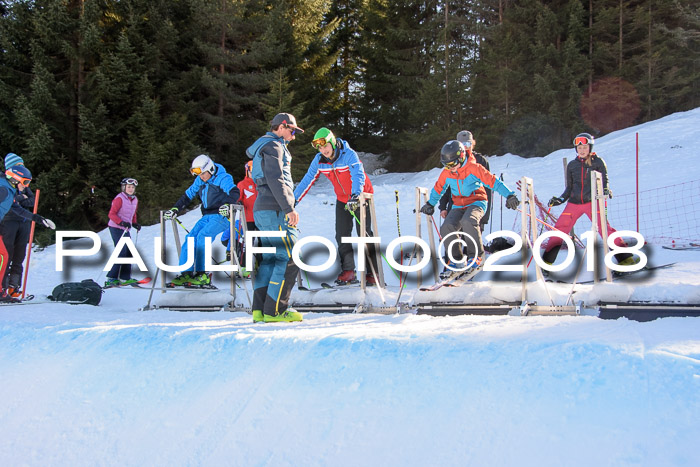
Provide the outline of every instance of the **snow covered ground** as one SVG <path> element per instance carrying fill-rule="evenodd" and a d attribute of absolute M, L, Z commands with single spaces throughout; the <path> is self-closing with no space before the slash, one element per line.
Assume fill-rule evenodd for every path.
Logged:
<path fill-rule="evenodd" d="M 307 313 L 302 324 L 254 324 L 246 312 L 138 311 L 148 302 L 149 290 L 109 289 L 99 305 L 33 304 L 0 307 L 0 465 L 495 465 L 700 465 L 700 453 L 695 444 L 700 432 L 700 318 L 666 318 L 648 322 L 602 320 L 592 316 L 562 317 L 476 316 L 441 317 L 407 314 L 396 315 Z M 700 179 L 695 147 L 700 140 L 700 108 L 601 137 L 595 150 L 606 160 L 615 196 L 634 192 L 634 132 L 640 137 L 640 185 L 651 188 Z M 700 251 L 669 251 L 654 244 L 645 247 L 652 264 L 678 262 L 674 267 L 624 282 L 576 285 L 574 298 L 592 305 L 599 300 L 700 303 Z M 401 235 L 415 235 L 415 186 L 431 187 L 440 170 L 373 176 L 382 245 L 397 237 L 395 189 L 399 191 Z M 519 275 L 499 276 L 483 272 L 472 285 L 419 293 L 410 280 L 400 299 L 409 305 L 431 301 L 472 304 L 520 301 Z M 562 157 L 575 157 L 569 147 L 537 160 L 508 155 L 490 158 L 491 168 L 511 187 L 524 175 L 534 179 L 536 193 L 544 200 L 563 192 Z M 65 274 L 55 271 L 55 246 L 32 254 L 28 290 L 39 296 L 49 294 L 57 283 L 92 278 L 105 280 L 101 270 L 112 247 L 108 232 L 99 232 L 104 246 L 99 260 L 69 259 Z M 301 234 L 333 238 L 334 198 L 329 184 L 318 183 L 299 205 Z M 383 297 L 375 290 L 293 292 L 297 302 L 395 304 L 399 280 L 385 267 L 388 288 Z M 543 303 L 563 304 L 573 287 L 569 284 L 537 283 L 531 267 L 527 299 Z M 137 247 L 153 272 L 153 238 L 159 234 L 158 226 L 143 227 Z M 215 300 L 217 294 L 155 293 L 154 303 Z M 308 276 L 311 288 L 337 275 L 334 271 Z M 517 227 L 514 212 L 503 210 L 502 229 Z M 317 264 L 326 260 L 322 253 L 304 252 L 307 262 Z M 181 217 L 188 229 L 199 219 L 198 211 Z M 498 206 L 492 221 L 493 231 L 502 228 Z M 237 304 L 247 306 L 246 293 L 237 290 Z M 229 286 L 223 276 L 216 280 L 221 289 Z"/>

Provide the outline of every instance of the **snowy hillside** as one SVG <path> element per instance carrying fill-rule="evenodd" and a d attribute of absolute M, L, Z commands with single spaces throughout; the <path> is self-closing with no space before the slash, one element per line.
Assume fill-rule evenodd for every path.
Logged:
<path fill-rule="evenodd" d="M 246 312 L 176 312 L 163 309 L 140 311 L 148 302 L 150 290 L 109 289 L 98 306 L 37 303 L 0 307 L 0 465 L 700 465 L 700 451 L 694 446 L 700 432 L 700 318 L 666 318 L 644 323 L 588 317 L 454 316 L 306 313 L 301 324 L 254 324 Z M 690 224 L 700 196 L 674 196 L 675 186 L 700 180 L 696 147 L 700 139 L 700 108 L 604 136 L 594 150 L 606 160 L 615 197 L 609 202 L 611 222 L 618 230 L 632 227 L 615 225 L 616 204 L 635 193 L 635 132 L 639 133 L 640 190 L 668 187 L 664 207 L 687 206 L 678 223 Z M 645 248 L 652 264 L 677 263 L 674 267 L 623 282 L 575 285 L 575 299 L 589 305 L 602 301 L 700 304 L 700 251 L 671 251 L 652 240 Z M 415 186 L 432 187 L 440 169 L 427 172 L 372 175 L 382 245 L 397 237 L 397 189 L 401 235 L 415 235 Z M 481 274 L 470 285 L 431 292 L 418 292 L 414 277 L 400 296 L 405 306 L 431 302 L 472 304 L 517 303 L 522 295 L 518 275 Z M 575 158 L 574 149 L 566 148 L 538 160 L 509 155 L 490 157 L 491 170 L 512 187 L 521 176 L 532 177 L 537 195 L 544 201 L 564 191 L 562 157 Z M 112 250 L 108 232 L 103 231 L 100 259 L 67 259 L 65 273 L 56 272 L 55 246 L 32 253 L 28 290 L 40 298 L 62 282 L 92 278 L 104 281 L 102 268 Z M 329 184 L 318 184 L 299 204 L 301 235 L 320 235 L 333 240 L 335 199 Z M 397 277 L 385 266 L 387 290 L 293 291 L 292 301 L 391 306 L 399 294 Z M 572 284 L 538 283 L 530 267 L 528 300 L 564 304 L 572 290 Z M 498 194 L 488 231 L 519 230 L 519 216 L 503 208 Z M 159 235 L 159 226 L 147 226 L 138 234 L 137 246 L 150 271 L 135 276 L 153 275 L 153 238 Z M 216 294 L 155 293 L 152 304 L 217 302 Z M 337 276 L 337 269 L 303 277 L 312 288 Z M 324 251 L 305 251 L 304 260 L 315 265 L 325 261 Z M 200 218 L 197 210 L 181 217 L 188 229 Z M 248 306 L 246 291 L 237 288 L 236 305 Z M 223 273 L 215 279 L 221 290 L 229 291 Z M 654 222 L 641 217 L 641 234 Z M 576 231 L 588 228 L 582 220 Z"/>

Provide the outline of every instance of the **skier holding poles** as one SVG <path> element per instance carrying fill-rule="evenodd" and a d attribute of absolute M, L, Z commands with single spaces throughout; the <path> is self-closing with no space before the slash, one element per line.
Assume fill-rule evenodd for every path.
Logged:
<path fill-rule="evenodd" d="M 195 258 L 193 270 L 184 271 L 172 280 L 171 285 L 177 286 L 211 287 L 211 276 L 204 268 L 204 251 L 207 238 L 213 239 L 229 228 L 229 204 L 236 203 L 239 198 L 239 191 L 231 175 L 227 173 L 223 165 L 215 163 L 207 154 L 201 154 L 194 159 L 189 172 L 196 178 L 192 184 L 170 210 L 165 212 L 163 218 L 167 220 L 176 218 L 179 212 L 183 209 L 198 195 L 202 203 L 201 210 L 203 215 L 187 235 L 181 249 L 180 258 L 181 265 L 186 263 L 187 255 L 187 239 L 192 238 L 195 244 Z"/>
<path fill-rule="evenodd" d="M 357 154 L 345 140 L 335 137 L 330 129 L 323 127 L 317 131 L 311 145 L 319 151 L 311 163 L 304 177 L 294 191 L 296 202 L 300 202 L 321 174 L 325 175 L 333 185 L 337 200 L 336 205 L 335 235 L 341 263 L 341 272 L 335 282 L 339 285 L 356 282 L 355 264 L 352 245 L 341 242 L 342 237 L 350 237 L 354 223 L 356 231 L 360 235 L 360 225 L 353 213 L 359 209 L 359 197 L 361 193 L 373 193 L 373 187 Z M 378 271 L 375 244 L 369 244 L 366 251 L 374 271 Z M 367 236 L 373 236 L 368 203 L 365 207 L 367 213 L 365 231 Z M 366 277 L 366 283 L 370 286 L 377 284 L 370 267 Z"/>
<path fill-rule="evenodd" d="M 481 237 L 480 221 L 487 207 L 487 197 L 485 187 L 496 191 L 506 199 L 506 208 L 517 209 L 519 201 L 515 194 L 494 175 L 477 162 L 473 155 L 469 153 L 461 142 L 453 140 L 446 143 L 441 149 L 441 162 L 444 168 L 431 192 L 428 202 L 421 207 L 421 212 L 429 216 L 433 215 L 436 205 L 448 187 L 452 194 L 453 207 L 446 217 L 440 229 L 440 234 L 443 239 L 449 235 L 460 230 L 474 241 L 466 241 L 467 254 L 465 259 L 460 245 L 464 242 L 447 241 L 445 248 L 450 261 L 441 275 L 443 280 L 481 265 L 484 253 Z"/>
<path fill-rule="evenodd" d="M 490 171 L 490 166 L 486 157 L 479 153 L 474 151 L 476 145 L 476 141 L 473 137 L 472 133 L 466 130 L 462 130 L 456 135 L 456 139 L 463 144 L 467 152 L 474 157 L 477 163 L 483 166 L 486 170 Z M 451 188 L 448 188 L 441 198 L 439 205 L 441 219 L 445 219 L 452 206 Z M 490 190 L 487 190 L 487 205 L 486 210 L 480 222 L 482 234 L 490 219 L 492 204 L 492 194 Z"/>
<path fill-rule="evenodd" d="M 607 167 L 603 159 L 593 152 L 594 137 L 588 133 L 581 133 L 575 137 L 573 144 L 578 156 L 567 165 L 566 184 L 564 192 L 558 197 L 551 197 L 548 206 L 556 206 L 560 205 L 568 200 L 563 212 L 559 217 L 554 227 L 568 235 L 581 215 L 586 214 L 590 220 L 592 211 L 591 202 L 591 171 L 601 172 L 604 194 L 612 199 L 612 192 L 609 186 L 607 171 Z M 549 239 L 542 258 L 545 263 L 554 264 L 563 240 L 557 237 L 553 237 Z M 640 259 L 629 253 L 618 253 L 614 256 L 619 265 L 626 266 L 635 265 Z M 600 212 L 600 225 L 607 224 L 608 237 L 616 231 L 606 222 L 605 213 Z M 628 245 L 619 237 L 614 243 L 621 248 Z"/>
<path fill-rule="evenodd" d="M 15 202 L 15 195 L 19 192 L 27 188 L 32 179 L 32 175 L 30 171 L 19 162 L 5 170 L 5 177 L 0 177 L 0 221 L 4 219 L 12 207 Z M 41 216 L 30 212 L 23 208 L 20 208 L 13 211 L 24 218 L 41 224 L 45 227 L 55 229 L 55 225 L 52 221 Z M 0 235 L 0 277 L 4 278 L 6 273 L 7 268 L 10 255 L 5 243 L 6 235 Z M 15 303 L 20 301 L 8 293 L 3 287 L 0 291 L 0 302 L 6 302 Z"/>

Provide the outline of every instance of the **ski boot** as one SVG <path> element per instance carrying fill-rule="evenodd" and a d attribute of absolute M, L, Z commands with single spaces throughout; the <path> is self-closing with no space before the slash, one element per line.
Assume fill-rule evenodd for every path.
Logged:
<path fill-rule="evenodd" d="M 366 285 L 367 286 L 374 286 L 378 283 L 377 282 L 375 278 L 371 273 L 367 273 L 365 277 Z"/>
<path fill-rule="evenodd" d="M 336 285 L 343 285 L 357 283 L 358 281 L 356 277 L 356 274 L 354 270 L 346 270 L 341 272 L 335 282 Z"/>
<path fill-rule="evenodd" d="M 463 262 L 456 262 L 450 261 L 445 268 L 439 275 L 440 279 L 444 281 L 454 278 L 464 273 L 466 269 L 465 268 L 467 263 Z"/>
<path fill-rule="evenodd" d="M 22 295 L 22 291 L 20 287 L 21 286 L 18 286 L 10 285 L 7 290 L 7 294 L 13 297 L 14 298 L 21 299 Z"/>
<path fill-rule="evenodd" d="M 115 278 L 107 278 L 107 279 L 104 284 L 104 288 L 116 287 L 120 285 L 121 285 L 121 281 L 119 279 Z"/>
<path fill-rule="evenodd" d="M 177 276 L 170 282 L 166 284 L 166 287 L 183 287 L 191 283 L 192 279 L 191 271 L 187 271 L 182 273 Z"/>
<path fill-rule="evenodd" d="M 20 303 L 21 301 L 20 299 L 12 297 L 12 296 L 8 294 L 6 290 L 4 290 L 0 289 L 0 303 Z"/>
<path fill-rule="evenodd" d="M 281 313 L 277 313 L 273 316 L 274 315 L 270 315 L 264 314 L 263 317 L 264 322 L 294 322 L 303 320 L 303 315 L 295 310 L 291 308 Z"/>

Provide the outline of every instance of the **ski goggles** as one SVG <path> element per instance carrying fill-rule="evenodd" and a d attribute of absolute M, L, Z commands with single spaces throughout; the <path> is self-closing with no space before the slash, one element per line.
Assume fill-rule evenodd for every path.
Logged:
<path fill-rule="evenodd" d="M 459 160 L 456 160 L 451 162 L 445 163 L 443 164 L 444 168 L 450 170 L 458 166 L 460 162 Z"/>
<path fill-rule="evenodd" d="M 190 168 L 190 171 L 193 176 L 195 176 L 199 175 L 203 172 L 202 168 L 198 167 L 193 167 L 195 168 Z"/>
<path fill-rule="evenodd" d="M 327 144 L 328 144 L 328 141 L 324 137 L 313 140 L 311 144 L 313 148 L 319 150 Z"/>
<path fill-rule="evenodd" d="M 574 146 L 585 145 L 591 144 L 588 138 L 586 137 L 578 136 L 580 137 L 576 137 L 574 141 Z"/>
<path fill-rule="evenodd" d="M 18 185 L 20 185 L 24 187 L 28 187 L 32 179 L 30 178 L 21 177 L 21 176 L 17 174 L 10 170 L 6 170 L 6 176 L 18 182 Z"/>
<path fill-rule="evenodd" d="M 138 186 L 138 181 L 134 178 L 127 178 L 122 180 L 122 184 Z"/>

